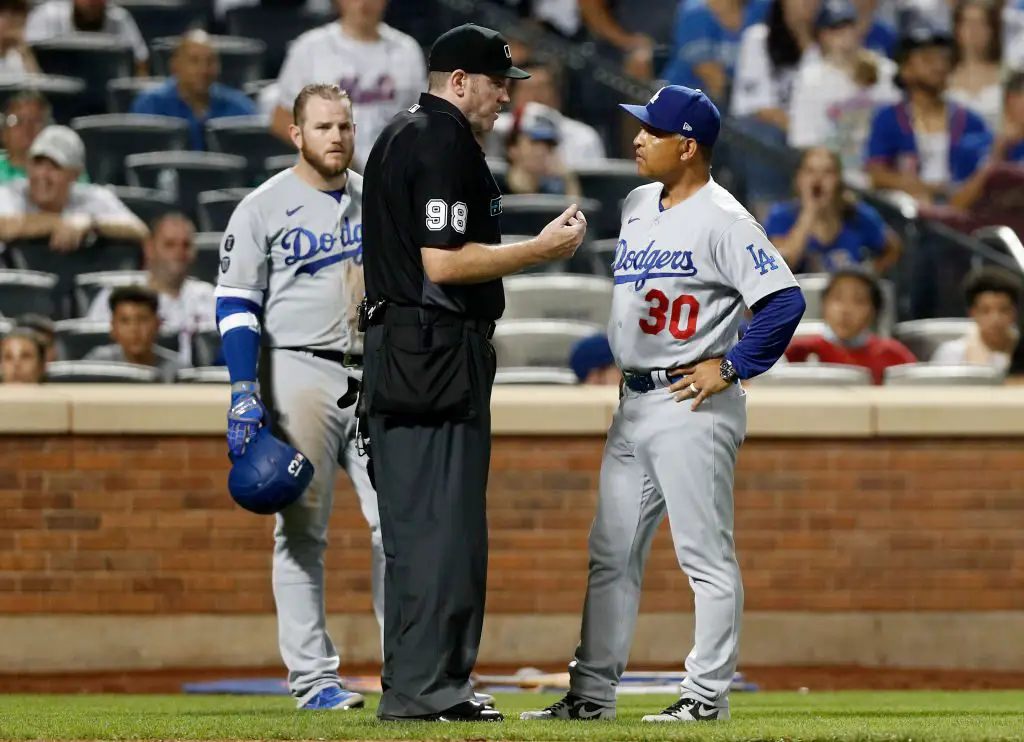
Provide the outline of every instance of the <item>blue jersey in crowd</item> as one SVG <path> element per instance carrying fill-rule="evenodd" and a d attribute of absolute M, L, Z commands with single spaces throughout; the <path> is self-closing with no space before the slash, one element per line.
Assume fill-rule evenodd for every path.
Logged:
<path fill-rule="evenodd" d="M 886 242 L 885 224 L 879 213 L 867 203 L 858 202 L 849 218 L 845 221 L 838 235 L 829 244 L 823 244 L 814 236 L 809 237 L 804 258 L 800 265 L 790 266 L 793 273 L 816 272 L 831 272 L 841 267 L 877 258 L 883 250 Z M 764 226 L 767 236 L 771 239 L 787 235 L 797 222 L 801 206 L 799 201 L 791 201 L 774 205 L 766 218 Z"/>

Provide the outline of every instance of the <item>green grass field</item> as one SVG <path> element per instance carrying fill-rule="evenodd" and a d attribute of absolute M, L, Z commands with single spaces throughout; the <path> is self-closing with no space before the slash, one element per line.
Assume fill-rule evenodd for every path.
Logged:
<path fill-rule="evenodd" d="M 371 709 L 346 712 L 297 712 L 288 698 L 242 697 L 71 695 L 0 696 L 0 740 L 479 740 L 540 741 L 583 740 L 783 740 L 915 740 L 1024 740 L 1024 692 L 949 692 L 737 693 L 732 697 L 733 721 L 708 724 L 643 724 L 640 716 L 673 702 L 673 697 L 629 696 L 620 699 L 617 722 L 525 722 L 518 720 L 518 711 L 545 705 L 557 696 L 529 694 L 499 695 L 499 707 L 506 712 L 506 723 L 468 724 L 378 723 Z"/>

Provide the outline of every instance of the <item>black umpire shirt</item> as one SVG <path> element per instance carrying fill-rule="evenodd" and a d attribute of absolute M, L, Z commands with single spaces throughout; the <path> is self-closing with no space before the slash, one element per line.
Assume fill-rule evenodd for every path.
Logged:
<path fill-rule="evenodd" d="M 364 167 L 363 200 L 363 264 L 366 298 L 370 304 L 383 300 L 402 306 L 444 309 L 473 319 L 498 320 L 504 311 L 504 292 L 501 278 L 482 283 L 440 286 L 430 281 L 423 268 L 421 247 L 458 247 L 468 242 L 495 244 L 500 242 L 501 194 L 465 116 L 456 107 L 440 97 L 424 92 L 415 106 L 396 115 L 377 138 Z"/>

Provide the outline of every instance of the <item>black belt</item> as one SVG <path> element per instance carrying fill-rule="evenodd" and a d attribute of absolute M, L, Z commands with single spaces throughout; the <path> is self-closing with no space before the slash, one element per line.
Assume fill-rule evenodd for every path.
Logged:
<path fill-rule="evenodd" d="M 657 383 L 654 372 L 640 373 L 627 371 L 623 373 L 624 385 L 631 390 L 640 393 L 645 393 L 653 390 L 657 388 Z M 674 375 L 668 375 L 667 377 L 669 384 L 673 383 L 683 378 L 684 374 L 680 374 Z"/>
<path fill-rule="evenodd" d="M 495 321 L 469 317 L 440 309 L 417 307 L 408 307 L 386 303 L 373 311 L 369 325 L 387 324 L 400 325 L 416 325 L 420 326 L 435 323 L 439 325 L 464 325 L 469 329 L 485 336 L 489 339 L 493 337 L 496 325 Z"/>
<path fill-rule="evenodd" d="M 338 351 L 317 349 L 306 347 L 283 347 L 279 350 L 287 350 L 308 353 L 316 357 L 346 366 L 354 366 L 361 367 L 363 364 L 363 358 L 362 354 L 355 354 Z"/>

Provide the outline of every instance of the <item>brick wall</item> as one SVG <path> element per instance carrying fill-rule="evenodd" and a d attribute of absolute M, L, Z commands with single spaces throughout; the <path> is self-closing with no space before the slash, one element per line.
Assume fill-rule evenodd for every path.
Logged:
<path fill-rule="evenodd" d="M 1018 548 L 1024 528 L 1024 453 L 1018 441 L 775 441 L 753 439 L 744 444 L 737 480 L 737 536 L 750 610 L 999 610 L 1024 608 L 1024 552 Z M 269 573 L 272 520 L 235 509 L 224 488 L 228 460 L 220 438 L 0 437 L 0 613 L 272 613 Z M 489 609 L 490 613 L 577 612 L 581 605 L 587 569 L 586 536 L 594 506 L 602 442 L 595 438 L 500 438 L 495 441 L 490 494 L 491 558 Z M 330 536 L 328 610 L 333 613 L 370 611 L 368 538 L 354 495 L 341 475 Z M 688 584 L 676 565 L 664 523 L 648 565 L 642 611 L 686 611 L 691 604 Z"/>

